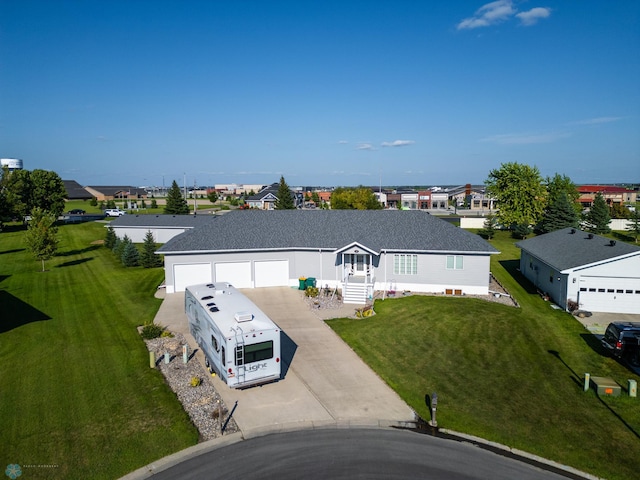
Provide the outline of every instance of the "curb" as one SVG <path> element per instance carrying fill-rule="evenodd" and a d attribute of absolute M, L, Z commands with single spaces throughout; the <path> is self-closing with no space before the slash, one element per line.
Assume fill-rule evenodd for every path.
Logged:
<path fill-rule="evenodd" d="M 123 476 L 119 480 L 146 480 L 156 474 L 197 456 L 249 439 L 262 437 L 267 435 L 305 430 L 339 429 L 373 429 L 410 428 L 414 426 L 416 422 L 402 422 L 386 420 L 373 420 L 361 419 L 355 420 L 317 422 L 310 421 L 296 422 L 258 427 L 248 429 L 203 442 L 157 460 Z"/>
<path fill-rule="evenodd" d="M 498 450 L 497 454 L 506 454 L 517 459 L 528 460 L 551 468 L 559 473 L 565 472 L 572 475 L 577 478 L 583 478 L 589 480 L 606 480 L 601 477 L 596 476 L 539 456 L 495 442 L 471 435 L 446 429 L 438 429 L 438 432 L 451 437 L 455 440 L 460 441 L 466 441 L 483 448 Z"/>

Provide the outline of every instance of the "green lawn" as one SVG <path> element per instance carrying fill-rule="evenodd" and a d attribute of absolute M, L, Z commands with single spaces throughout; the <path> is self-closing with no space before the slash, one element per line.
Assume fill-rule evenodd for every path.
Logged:
<path fill-rule="evenodd" d="M 153 319 L 161 302 L 152 295 L 163 279 L 163 269 L 124 268 L 109 251 L 93 242 L 104 238 L 104 224 L 92 223 L 60 226 L 60 247 L 58 256 L 46 263 L 47 272 L 40 272 L 41 265 L 24 250 L 22 227 L 10 226 L 0 234 L 0 393 L 0 465 L 15 463 L 22 465 L 57 465 L 53 468 L 23 467 L 23 478 L 48 478 L 109 479 L 116 478 L 161 457 L 197 443 L 198 434 L 159 372 L 148 367 L 148 352 L 135 327 Z"/>
<path fill-rule="evenodd" d="M 583 374 L 610 376 L 626 388 L 628 379 L 640 380 L 638 376 L 603 354 L 598 341 L 571 315 L 550 308 L 517 271 L 519 252 L 507 234 L 502 232 L 492 242 L 502 253 L 492 259 L 492 271 L 520 304 L 522 308 L 514 308 L 477 299 L 418 296 L 375 301 L 375 317 L 359 320 L 337 319 L 328 322 L 379 375 L 384 379 L 425 419 L 431 418 L 425 396 L 438 392 L 438 425 L 442 427 L 475 435 L 539 455 L 612 480 L 636 478 L 640 469 L 640 399 L 626 396 L 600 398 L 593 391 L 583 392 Z"/>

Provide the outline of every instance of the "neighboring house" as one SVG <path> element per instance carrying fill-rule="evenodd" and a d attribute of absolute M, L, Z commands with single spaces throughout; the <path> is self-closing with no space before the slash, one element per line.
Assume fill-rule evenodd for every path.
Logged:
<path fill-rule="evenodd" d="M 145 189 L 131 186 L 86 186 L 85 189 L 99 201 L 104 201 L 120 199 L 147 199 L 147 193 Z"/>
<path fill-rule="evenodd" d="M 245 202 L 249 208 L 265 210 L 274 210 L 276 201 L 278 200 L 277 196 L 279 188 L 278 182 L 264 188 L 256 194 L 246 198 Z M 291 192 L 295 207 L 297 208 L 302 206 L 304 202 L 304 192 Z"/>
<path fill-rule="evenodd" d="M 345 303 L 364 303 L 375 291 L 390 290 L 454 294 L 488 294 L 490 255 L 500 253 L 480 237 L 421 211 L 375 210 L 284 210 L 270 212 L 246 210 L 233 211 L 174 238 L 159 249 L 158 253 L 164 255 L 166 292 L 170 293 L 183 291 L 187 285 L 212 282 L 228 282 L 239 288 L 250 288 L 276 286 L 298 287 L 300 277 L 314 277 L 318 287 L 341 288 Z"/>
<path fill-rule="evenodd" d="M 126 235 L 135 243 L 143 243 L 147 232 L 151 230 L 155 243 L 166 243 L 174 237 L 194 228 L 212 222 L 214 218 L 212 215 L 134 215 L 123 215 L 113 220 L 109 225 L 113 227 L 117 236 L 121 239 Z"/>
<path fill-rule="evenodd" d="M 640 313 L 640 247 L 570 228 L 566 228 L 515 243 L 521 250 L 520 269 L 523 275 L 558 305 L 567 310 L 579 309 L 595 312 L 630 313 Z"/>
<path fill-rule="evenodd" d="M 67 193 L 67 200 L 91 200 L 94 196 L 90 193 L 83 187 L 74 180 L 63 180 L 64 187 Z"/>
<path fill-rule="evenodd" d="M 401 194 L 400 194 L 396 192 L 391 192 L 393 193 L 387 193 L 386 198 L 386 204 L 387 208 L 392 209 L 396 209 L 401 207 Z"/>

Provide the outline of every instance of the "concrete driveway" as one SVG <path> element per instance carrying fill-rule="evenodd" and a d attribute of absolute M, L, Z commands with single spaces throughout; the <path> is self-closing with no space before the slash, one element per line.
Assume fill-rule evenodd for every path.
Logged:
<path fill-rule="evenodd" d="M 289 339 L 283 346 L 283 359 L 291 358 L 290 365 L 283 364 L 283 368 L 288 368 L 285 378 L 279 382 L 243 390 L 232 390 L 218 378 L 214 378 L 215 387 L 229 409 L 239 402 L 233 417 L 246 438 L 267 433 L 330 425 L 384 426 L 402 424 L 415 419 L 415 413 L 305 304 L 300 291 L 286 287 L 241 290 L 279 326 Z M 167 294 L 155 321 L 185 335 L 192 347 L 197 346 L 189 333 L 184 307 L 184 293 Z M 204 363 L 201 352 L 198 357 Z"/>
<path fill-rule="evenodd" d="M 608 324 L 612 322 L 640 322 L 640 314 L 627 314 L 613 313 L 595 312 L 589 317 L 582 318 L 574 317 L 583 324 L 586 329 L 597 335 L 603 335 Z"/>

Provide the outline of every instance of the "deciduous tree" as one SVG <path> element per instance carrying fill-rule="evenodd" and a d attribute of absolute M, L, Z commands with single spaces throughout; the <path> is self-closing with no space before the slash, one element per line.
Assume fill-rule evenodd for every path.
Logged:
<path fill-rule="evenodd" d="M 561 193 L 565 193 L 570 204 L 578 215 L 582 210 L 582 206 L 579 202 L 580 193 L 577 188 L 577 187 L 568 176 L 556 173 L 553 177 L 547 177 L 545 181 L 547 192 L 547 205 L 551 204 L 559 197 Z"/>
<path fill-rule="evenodd" d="M 515 225 L 533 225 L 538 223 L 546 205 L 546 199 L 547 193 L 538 168 L 515 162 L 502 164 L 500 168 L 491 170 L 486 181 L 487 191 L 491 196 L 497 200 L 499 210 L 496 215 L 501 224 L 510 226 Z"/>
<path fill-rule="evenodd" d="M 334 190 L 331 195 L 331 209 L 346 209 L 371 210 L 382 209 L 382 206 L 375 195 L 370 189 L 363 186 L 360 186 L 355 188 L 339 187 Z"/>
<path fill-rule="evenodd" d="M 52 213 L 37 207 L 31 211 L 31 216 L 25 236 L 25 240 L 28 249 L 36 259 L 42 261 L 42 271 L 45 272 L 45 261 L 50 259 L 56 254 L 58 242 L 56 222 L 57 216 Z"/>

